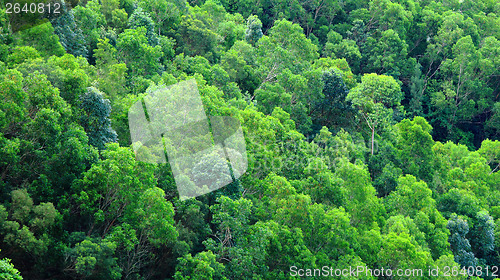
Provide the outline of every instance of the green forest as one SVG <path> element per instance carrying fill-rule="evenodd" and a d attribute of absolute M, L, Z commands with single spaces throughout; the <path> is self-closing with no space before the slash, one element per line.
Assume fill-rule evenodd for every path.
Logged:
<path fill-rule="evenodd" d="M 30 28 L 15 30 L 5 5 L 16 1 L 0 0 L 0 279 L 111 279 L 207 279 L 491 279 L 500 278 L 500 4 L 499 0 L 100 0 L 60 1 L 62 13 Z M 244 175 L 223 188 L 192 199 L 180 200 L 170 163 L 155 164 L 138 161 L 133 148 L 127 115 L 130 107 L 156 89 L 195 79 L 207 115 L 233 117 L 240 121 L 246 146 L 248 166 Z M 352 268 L 391 271 L 395 274 L 327 275 L 317 273 Z M 205 157 L 196 168 L 186 171 L 201 178 L 209 175 L 198 170 L 218 164 Z M 420 271 L 422 275 L 396 275 L 396 271 Z"/>

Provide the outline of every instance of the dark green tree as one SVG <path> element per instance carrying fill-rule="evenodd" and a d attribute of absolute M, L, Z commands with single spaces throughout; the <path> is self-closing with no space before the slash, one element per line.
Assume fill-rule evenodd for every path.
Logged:
<path fill-rule="evenodd" d="M 469 241 L 466 236 L 469 232 L 468 222 L 455 214 L 453 214 L 450 219 L 447 226 L 451 234 L 449 238 L 450 245 L 453 252 L 455 261 L 463 267 L 476 266 L 477 260 L 474 254 L 471 250 L 471 246 Z"/>
<path fill-rule="evenodd" d="M 74 12 L 71 10 L 68 11 L 63 1 L 61 11 L 62 15 L 52 20 L 52 24 L 54 28 L 54 33 L 58 35 L 61 44 L 67 52 L 76 56 L 81 56 L 87 58 L 88 54 L 87 44 L 83 35 L 82 31 L 75 21 Z"/>
<path fill-rule="evenodd" d="M 493 218 L 485 211 L 481 211 L 476 214 L 474 226 L 471 232 L 471 246 L 475 254 L 478 259 L 483 259 L 483 261 L 490 265 L 494 264 L 495 237 L 494 232 L 495 228 L 495 224 Z"/>
<path fill-rule="evenodd" d="M 254 15 L 248 17 L 247 22 L 247 28 L 245 34 L 245 38 L 248 43 L 254 46 L 263 35 L 262 30 L 262 24 L 258 17 Z"/>
<path fill-rule="evenodd" d="M 101 150 L 105 148 L 105 144 L 111 142 L 117 142 L 117 134 L 111 127 L 111 121 L 109 118 L 111 111 L 110 103 L 108 99 L 104 99 L 103 94 L 93 87 L 89 87 L 86 93 L 80 97 L 80 107 L 83 111 L 83 113 L 80 121 L 87 134 L 89 137 L 89 144 Z"/>
<path fill-rule="evenodd" d="M 340 70 L 334 68 L 323 72 L 321 79 L 324 84 L 322 92 L 324 97 L 316 100 L 316 105 L 312 110 L 313 122 L 318 125 L 329 127 L 331 129 L 335 129 L 338 127 L 348 127 L 350 123 L 353 120 L 355 112 L 350 103 L 346 98 L 349 91 L 343 79 Z"/>

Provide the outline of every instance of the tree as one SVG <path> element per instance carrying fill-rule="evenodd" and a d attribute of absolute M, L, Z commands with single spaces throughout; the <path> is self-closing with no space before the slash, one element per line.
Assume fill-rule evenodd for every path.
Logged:
<path fill-rule="evenodd" d="M 416 268 L 424 270 L 432 263 L 432 259 L 429 253 L 421 249 L 419 245 L 412 244 L 410 235 L 407 233 L 402 233 L 398 234 L 394 232 L 391 232 L 384 236 L 382 248 L 377 255 L 378 260 L 377 263 L 380 267 L 389 268 L 395 272 L 398 268 L 403 270 Z M 407 279 L 405 277 L 393 275 L 395 279 Z"/>
<path fill-rule="evenodd" d="M 7 2 L 0 17 L 0 125 L 0 278 L 81 279 L 93 280 L 116 279 L 290 279 L 292 267 L 309 268 L 313 278 L 321 278 L 326 266 L 334 268 L 405 269 L 413 270 L 441 267 L 437 279 L 447 279 L 442 267 L 474 266 L 475 270 L 500 263 L 500 110 L 500 4 L 493 0 L 416 1 L 412 0 L 260 0 L 85 0 L 71 10 L 48 17 L 53 21 L 20 31 Z M 214 126 L 223 115 L 239 120 L 246 141 L 237 145 L 245 151 L 228 168 L 228 162 L 215 154 L 196 157 L 201 139 L 230 146 L 235 129 L 188 139 L 170 130 L 165 132 L 185 144 L 184 152 L 194 155 L 192 167 L 172 162 L 155 165 L 139 161 L 130 146 L 128 109 L 144 97 L 153 96 L 154 107 L 166 109 L 150 123 L 163 129 L 166 121 L 183 122 L 176 114 L 186 94 L 169 103 L 155 95 L 161 88 L 195 78 L 204 111 Z M 194 199 L 180 200 L 174 173 L 176 167 L 191 176 L 190 180 L 209 189 L 234 177 L 229 185 Z M 404 279 L 412 276 L 376 276 L 366 272 L 346 279 Z M 160 152 L 171 145 L 168 141 L 152 146 Z M 234 169 L 235 164 L 247 167 L 243 175 Z M 453 274 L 452 279 L 480 278 Z M 137 154 L 155 157 L 146 150 Z"/>
<path fill-rule="evenodd" d="M 85 6 L 79 5 L 75 7 L 72 10 L 74 16 L 74 20 L 77 26 L 81 31 L 86 43 L 85 47 L 87 48 L 88 52 L 87 58 L 92 65 L 94 61 L 93 56 L 93 52 L 92 50 L 96 48 L 98 40 L 100 36 L 100 31 L 99 27 L 104 26 L 106 22 L 105 16 L 100 12 L 101 6 L 98 1 L 88 1 Z"/>
<path fill-rule="evenodd" d="M 72 248 L 65 251 L 68 264 L 64 270 L 75 279 L 87 278 L 102 279 L 110 279 L 114 280 L 121 279 L 122 275 L 121 270 L 118 266 L 116 260 L 113 256 L 117 247 L 117 243 L 107 240 L 87 238 L 86 239 L 78 243 Z"/>
<path fill-rule="evenodd" d="M 235 42 L 244 38 L 245 34 L 245 27 L 242 23 L 243 19 L 241 15 L 237 14 L 235 15 L 226 15 L 226 20 L 223 22 L 218 24 L 217 29 L 216 28 L 217 33 L 221 35 L 223 39 L 222 46 L 224 50 L 228 50 L 233 46 Z"/>
<path fill-rule="evenodd" d="M 473 38 L 477 39 L 478 35 L 477 32 L 477 28 L 471 18 L 465 19 L 462 14 L 454 11 L 447 11 L 442 16 L 443 18 L 436 34 L 431 39 L 427 47 L 425 56 L 426 56 L 427 71 L 426 72 L 427 81 L 436 75 L 440 68 L 440 64 L 447 58 L 451 57 L 452 48 L 455 43 L 461 38 L 469 35 Z"/>
<path fill-rule="evenodd" d="M 27 108 L 23 105 L 23 100 L 27 100 L 28 96 L 26 92 L 22 90 L 23 82 L 22 74 L 19 71 L 10 69 L 2 73 L 0 81 L 0 90 L 2 99 L 6 101 L 0 104 L 0 116 L 3 116 L 0 120 L 0 131 L 3 133 L 8 135 L 14 133 L 18 130 L 20 125 L 24 120 L 27 113 Z"/>
<path fill-rule="evenodd" d="M 309 166 L 306 167 L 305 173 L 310 176 L 305 183 L 305 192 L 310 195 L 313 202 L 339 207 L 341 206 L 345 207 L 347 204 L 347 198 L 346 189 L 341 188 L 342 183 L 343 183 L 341 179 L 335 177 L 333 173 L 326 169 L 326 165 L 324 168 L 316 168 L 316 164 L 320 165 L 324 162 L 318 160 L 317 162 L 312 161 Z"/>
<path fill-rule="evenodd" d="M 356 41 L 349 39 L 343 39 L 342 35 L 332 30 L 327 34 L 327 41 L 325 44 L 323 54 L 330 57 L 335 58 L 344 58 L 348 61 L 349 65 L 355 69 L 359 69 L 359 62 L 362 57 L 359 48 L 356 44 Z"/>
<path fill-rule="evenodd" d="M 405 173 L 411 174 L 428 182 L 430 182 L 433 176 L 432 162 L 434 155 L 432 148 L 434 144 L 431 134 L 430 135 L 432 128 L 423 117 L 416 117 L 412 120 L 405 119 L 395 125 L 399 133 L 397 138 L 397 142 L 396 146 L 399 151 L 398 158 L 400 162 L 400 166 Z"/>
<path fill-rule="evenodd" d="M 226 269 L 229 277 L 233 277 L 237 275 L 241 277 L 248 277 L 260 270 L 261 274 L 263 268 L 258 264 L 258 260 L 264 258 L 261 246 L 254 248 L 250 248 L 248 239 L 252 237 L 249 231 L 249 221 L 252 204 L 250 200 L 243 198 L 236 200 L 232 200 L 226 196 L 222 196 L 217 199 L 218 204 L 211 206 L 210 209 L 213 214 L 214 224 L 217 230 L 215 233 L 215 240 L 211 238 L 204 242 L 205 247 L 217 255 L 217 261 L 222 262 L 227 266 Z M 262 242 L 258 239 L 252 242 Z M 244 250 L 245 247 L 250 250 Z M 256 255 L 257 252 L 261 254 Z"/>
<path fill-rule="evenodd" d="M 474 217 L 476 213 L 480 211 L 480 202 L 472 192 L 465 190 L 460 190 L 455 188 L 450 190 L 445 194 L 440 197 L 438 201 L 438 210 L 442 212 L 445 217 L 451 217 L 454 213 L 460 215 L 465 215 L 469 217 Z"/>
<path fill-rule="evenodd" d="M 158 37 L 154 29 L 155 25 L 148 13 L 143 11 L 142 7 L 138 7 L 133 13 L 128 20 L 127 27 L 131 29 L 136 29 L 139 27 L 144 27 L 146 30 L 146 36 L 149 45 L 154 46 L 158 45 Z"/>
<path fill-rule="evenodd" d="M 275 81 L 276 77 L 287 67 L 293 74 L 297 74 L 307 68 L 314 59 L 318 57 L 317 48 L 310 39 L 306 38 L 300 26 L 286 20 L 277 20 L 269 32 L 269 36 L 262 37 L 257 44 L 257 57 L 258 71 L 261 81 L 261 86 L 266 83 Z"/>
<path fill-rule="evenodd" d="M 258 17 L 254 15 L 252 15 L 248 17 L 247 22 L 247 28 L 245 34 L 245 40 L 250 44 L 254 46 L 259 40 L 263 35 L 262 30 L 262 24 Z"/>
<path fill-rule="evenodd" d="M 147 29 L 144 27 L 138 27 L 135 29 L 127 29 L 119 35 L 116 45 L 117 52 L 119 60 L 126 64 L 130 74 L 133 77 L 140 77 L 138 76 L 150 77 L 159 72 L 162 67 L 159 61 L 162 56 L 161 46 L 156 45 L 154 47 L 148 44 Z"/>
<path fill-rule="evenodd" d="M 17 69 L 25 76 L 30 77 L 36 77 L 36 79 L 44 79 L 48 80 L 48 86 L 58 89 L 60 97 L 61 97 L 72 106 L 77 106 L 80 95 L 84 93 L 89 85 L 89 76 L 86 71 L 90 67 L 86 59 L 82 57 L 75 57 L 70 54 L 65 54 L 59 57 L 57 56 L 52 56 L 45 60 L 40 59 L 32 60 L 27 60 L 22 64 L 18 65 Z M 47 82 L 43 82 L 43 86 L 47 84 Z M 35 73 L 39 73 L 39 75 L 35 75 Z M 44 76 L 43 78 L 39 76 Z"/>
<path fill-rule="evenodd" d="M 356 165 L 349 162 L 344 158 L 340 160 L 339 164 L 335 171 L 335 176 L 340 177 L 343 181 L 341 186 L 347 189 L 346 194 L 348 202 L 346 209 L 351 215 L 351 224 L 359 228 L 368 229 L 375 228 L 383 223 L 382 219 L 385 211 L 380 199 L 376 195 L 376 191 L 371 184 L 371 178 L 365 166 Z"/>
<path fill-rule="evenodd" d="M 58 36 L 54 34 L 54 29 L 52 25 L 48 22 L 46 23 L 34 26 L 31 28 L 20 31 L 16 37 L 19 38 L 19 43 L 23 45 L 31 46 L 38 50 L 40 54 L 44 57 L 48 57 L 52 55 L 60 56 L 65 53 L 64 48 L 58 40 Z"/>
<path fill-rule="evenodd" d="M 98 88 L 101 90 L 113 99 L 114 99 L 121 95 L 125 94 L 128 90 L 126 85 L 127 71 L 128 69 L 125 63 L 119 63 L 117 56 L 117 51 L 109 42 L 109 38 L 99 39 L 94 56 L 96 61 Z"/>
<path fill-rule="evenodd" d="M 471 246 L 468 239 L 466 237 L 469 231 L 469 227 L 467 221 L 459 217 L 455 214 L 453 214 L 450 219 L 447 226 L 451 233 L 449 240 L 452 250 L 455 256 L 454 258 L 457 263 L 464 267 L 476 266 L 477 260 L 471 250 Z"/>
<path fill-rule="evenodd" d="M 26 61 L 29 60 L 40 58 L 40 54 L 39 53 L 35 48 L 28 46 L 16 46 L 13 51 L 7 58 L 7 64 L 11 67 L 13 67 Z"/>
<path fill-rule="evenodd" d="M 183 15 L 179 27 L 179 32 L 175 38 L 178 44 L 176 52 L 191 56 L 201 55 L 212 61 L 213 61 L 213 55 L 217 52 L 216 47 L 219 39 L 219 35 L 210 29 L 208 27 L 205 23 L 192 15 Z"/>
<path fill-rule="evenodd" d="M 253 94 L 254 90 L 259 86 L 260 82 L 254 66 L 255 62 L 255 49 L 249 44 L 244 41 L 237 41 L 229 50 L 222 55 L 220 64 L 228 74 L 230 78 L 230 80 L 237 83 L 242 92 L 248 92 L 249 94 Z"/>
<path fill-rule="evenodd" d="M 178 235 L 173 223 L 174 209 L 172 203 L 164 199 L 165 193 L 164 191 L 156 187 L 145 190 L 141 195 L 140 194 L 138 201 L 133 203 L 136 208 L 137 208 L 135 212 L 125 219 L 134 226 L 138 232 L 139 236 L 144 238 L 155 247 L 168 244 L 174 241 Z"/>
<path fill-rule="evenodd" d="M 174 278 L 176 280 L 199 279 L 218 279 L 216 280 L 228 279 L 222 275 L 224 275 L 224 265 L 216 261 L 216 257 L 211 251 L 198 253 L 194 258 L 189 254 L 179 259 L 179 261 Z"/>
<path fill-rule="evenodd" d="M 406 10 L 404 6 L 399 3 L 395 3 L 388 0 L 372 0 L 369 4 L 370 19 L 367 24 L 369 29 L 377 28 L 383 31 L 387 30 L 392 29 L 396 30 L 400 37 L 405 38 L 410 26 L 413 19 L 412 11 L 411 2 L 405 2 L 406 5 L 410 6 L 410 11 Z"/>
<path fill-rule="evenodd" d="M 475 254 L 478 259 L 482 259 L 488 264 L 494 264 L 495 235 L 494 237 L 495 224 L 493 218 L 485 211 L 481 211 L 476 214 L 476 221 L 471 231 L 471 246 Z"/>
<path fill-rule="evenodd" d="M 101 1 L 98 3 L 102 6 L 100 8 L 101 13 L 105 16 L 107 23 L 113 22 L 112 21 L 112 12 L 115 10 L 119 9 L 120 1 L 118 0 L 103 0 L 105 1 Z"/>
<path fill-rule="evenodd" d="M 112 18 L 110 24 L 112 26 L 119 32 L 126 28 L 127 23 L 128 15 L 125 9 L 117 9 L 112 11 Z"/>
<path fill-rule="evenodd" d="M 83 128 L 75 125 L 76 127 L 69 128 L 68 130 L 63 132 L 57 140 L 58 143 L 54 143 L 54 151 L 47 160 L 47 166 L 44 171 L 44 174 L 34 180 L 29 189 L 33 196 L 38 198 L 56 203 L 59 209 L 66 207 L 65 203 L 68 202 L 60 197 L 68 195 L 72 182 L 76 179 L 81 178 L 83 172 L 89 169 L 93 164 L 97 162 L 99 157 L 97 149 L 88 144 L 89 139 Z"/>
<path fill-rule="evenodd" d="M 371 74 L 365 74 L 362 78 L 360 84 L 350 91 L 346 98 L 349 101 L 358 109 L 366 122 L 371 132 L 371 154 L 374 155 L 374 142 L 375 132 L 379 126 L 387 127 L 393 122 L 392 118 L 393 108 L 400 110 L 400 106 L 402 98 L 402 93 L 399 85 L 392 77 L 383 75 Z"/>
<path fill-rule="evenodd" d="M 301 133 L 307 134 L 311 132 L 312 121 L 310 115 L 316 101 L 321 95 L 321 86 L 320 78 L 321 72 L 317 70 L 304 73 L 304 75 L 295 75 L 288 69 L 284 69 L 276 78 L 277 83 L 270 83 L 264 84 L 258 89 L 254 93 L 258 108 L 265 113 L 269 114 L 277 107 L 283 108 L 283 110 L 290 114 L 291 118 L 295 121 L 297 128 Z M 315 86 L 313 90 L 307 86 L 311 84 Z"/>
<path fill-rule="evenodd" d="M 23 279 L 19 271 L 15 268 L 10 259 L 5 258 L 1 260 L 0 261 L 0 277 L 1 279 L 10 280 L 21 280 Z"/>
<path fill-rule="evenodd" d="M 183 13 L 183 9 L 185 8 L 181 3 L 185 5 L 182 1 L 177 1 L 174 3 L 164 0 L 159 1 L 139 1 L 139 6 L 143 8 L 150 15 L 154 22 L 158 31 L 158 35 L 162 35 L 162 31 L 169 28 L 173 28 L 180 22 L 180 18 Z"/>
<path fill-rule="evenodd" d="M 89 87 L 86 94 L 82 95 L 80 99 L 81 104 L 80 106 L 84 112 L 80 122 L 90 138 L 88 143 L 101 150 L 105 148 L 105 144 L 111 142 L 117 142 L 117 134 L 111 127 L 111 122 L 109 118 L 111 108 L 109 100 L 103 98 L 103 94 L 93 87 Z"/>
<path fill-rule="evenodd" d="M 13 252 L 12 257 L 16 259 L 25 260 L 28 254 L 31 260 L 37 262 L 41 262 L 46 255 L 51 241 L 49 235 L 60 220 L 60 215 L 51 202 L 47 203 L 43 202 L 35 206 L 33 201 L 26 189 L 18 189 L 11 192 L 11 204 L 8 210 L 2 205 L 0 205 L 0 228 L 3 243 L 9 251 Z"/>
<path fill-rule="evenodd" d="M 439 257 L 435 262 L 435 266 L 440 268 L 445 266 L 452 267 L 458 267 L 461 265 L 457 263 L 456 263 L 452 254 L 444 254 Z M 470 278 L 471 279 L 479 280 L 478 277 L 473 277 L 465 276 L 462 274 L 458 274 L 455 279 L 465 280 Z M 446 274 L 444 270 L 440 270 L 438 274 L 440 278 L 436 278 L 442 280 L 449 278 Z"/>
<path fill-rule="evenodd" d="M 491 173 L 498 171 L 500 168 L 500 141 L 494 140 L 496 141 L 492 141 L 487 139 L 481 143 L 481 148 L 477 151 L 487 160 L 487 164 L 490 165 L 491 169 L 492 169 Z"/>
<path fill-rule="evenodd" d="M 491 91 L 482 80 L 483 78 L 476 74 L 480 56 L 472 40 L 471 36 L 467 36 L 459 39 L 454 45 L 452 49 L 452 58 L 445 60 L 442 64 L 440 73 L 444 78 L 446 82 L 442 82 L 442 91 L 435 93 L 431 100 L 435 108 L 445 119 L 441 124 L 446 130 L 449 135 L 454 134 L 454 130 L 457 125 L 464 121 L 470 121 L 478 114 L 484 110 L 486 106 L 490 106 L 487 92 Z"/>
<path fill-rule="evenodd" d="M 259 221 L 250 229 L 255 237 L 255 240 L 249 239 L 248 241 L 256 243 L 257 246 L 263 246 L 264 257 L 261 266 L 268 268 L 264 275 L 274 279 L 285 279 L 284 271 L 288 271 L 293 264 L 302 267 L 315 266 L 315 258 L 311 251 L 305 246 L 303 232 L 298 228 L 289 228 L 288 226 L 271 221 L 265 222 Z M 261 242 L 254 242 L 259 239 Z"/>
<path fill-rule="evenodd" d="M 73 10 L 67 11 L 66 5 L 62 2 L 62 6 L 61 11 L 62 15 L 56 18 L 52 22 L 54 29 L 54 33 L 58 35 L 59 41 L 66 51 L 67 52 L 72 54 L 75 56 L 81 56 L 87 58 L 88 54 L 88 50 L 86 46 L 86 42 L 81 29 L 76 25 L 74 14 Z"/>
<path fill-rule="evenodd" d="M 329 127 L 330 129 L 340 127 L 346 127 L 354 114 L 354 110 L 349 101 L 345 101 L 349 91 L 344 81 L 343 76 L 340 70 L 333 68 L 323 72 L 321 79 L 324 84 L 322 91 L 323 98 L 316 98 L 315 102 L 316 104 L 311 111 L 313 117 L 313 121 L 319 125 Z"/>
<path fill-rule="evenodd" d="M 210 213 L 206 204 L 198 200 L 185 200 L 176 202 L 175 207 L 176 229 L 179 233 L 176 246 L 180 247 L 184 245 L 187 247 L 185 252 L 180 250 L 179 251 L 180 256 L 184 256 L 189 251 L 201 251 L 205 248 L 202 242 L 208 239 L 208 237 L 212 232 L 210 225 L 206 221 Z M 171 178 L 172 182 L 173 178 Z"/>
<path fill-rule="evenodd" d="M 405 216 L 415 217 L 419 211 L 430 210 L 435 208 L 435 201 L 432 197 L 432 192 L 423 181 L 418 181 L 413 175 L 406 175 L 399 178 L 396 190 L 389 195 L 386 200 L 388 213 L 394 212 L 399 213 Z"/>
<path fill-rule="evenodd" d="M 369 37 L 367 38 L 366 43 L 362 48 L 362 54 L 367 64 L 363 70 L 366 72 L 374 72 L 382 75 L 382 73 L 396 77 L 409 77 L 414 67 L 415 61 L 413 58 L 407 58 L 407 51 L 408 47 L 404 40 L 401 40 L 400 36 L 392 29 L 385 30 L 387 31 L 382 32 L 379 38 Z"/>
<path fill-rule="evenodd" d="M 171 202 L 164 200 L 165 192 L 155 186 L 157 182 L 154 176 L 154 167 L 150 165 L 136 161 L 132 149 L 119 147 L 117 143 L 107 144 L 107 149 L 101 152 L 103 159 L 83 174 L 83 178 L 74 181 L 72 187 L 72 198 L 75 202 L 73 206 L 74 213 L 78 213 L 70 218 L 79 220 L 81 230 L 88 236 L 98 238 L 73 247 L 78 251 L 79 246 L 87 246 L 96 247 L 95 252 L 81 248 L 85 252 L 95 254 L 103 254 L 101 258 L 110 258 L 103 264 L 114 268 L 105 269 L 103 273 L 115 274 L 120 271 L 126 278 L 139 276 L 144 267 L 154 264 L 155 256 L 152 252 L 173 244 L 178 235 L 177 231 L 174 226 L 174 210 Z M 78 257 L 70 265 L 74 268 L 78 262 Z M 96 268 L 96 270 L 89 269 L 88 273 L 102 272 Z"/>
<path fill-rule="evenodd" d="M 139 196 L 136 195 L 130 202 L 129 209 L 125 213 L 121 227 L 126 231 L 130 225 L 131 238 L 124 242 L 118 242 L 116 243 L 126 245 L 126 242 L 131 242 L 131 246 L 122 246 L 117 250 L 119 254 L 119 264 L 122 269 L 125 278 L 131 278 L 135 275 L 139 275 L 142 269 L 154 262 L 154 256 L 151 252 L 157 249 L 172 245 L 179 235 L 174 225 L 174 209 L 172 203 L 164 199 L 166 192 L 156 187 L 145 189 Z M 111 233 L 111 238 L 121 238 L 120 228 L 118 228 Z"/>
<path fill-rule="evenodd" d="M 87 60 L 81 56 L 76 58 L 72 55 L 66 54 L 60 57 L 52 57 L 48 59 L 47 64 L 50 68 L 45 71 L 40 71 L 47 76 L 48 80 L 56 87 L 60 90 L 60 95 L 71 105 L 76 107 L 79 99 L 86 91 L 89 84 L 89 77 L 84 69 L 89 66 Z M 49 69 L 53 67 L 56 69 Z"/>
<path fill-rule="evenodd" d="M 391 215 L 397 214 L 409 217 L 413 219 L 419 231 L 424 234 L 425 242 L 425 246 L 431 250 L 432 256 L 436 258 L 444 254 L 449 253 L 449 247 L 448 238 L 449 232 L 446 226 L 447 221 L 436 208 L 436 203 L 432 196 L 432 192 L 424 181 L 418 181 L 413 175 L 406 175 L 400 177 L 395 191 L 388 195 L 385 201 L 387 211 Z"/>
<path fill-rule="evenodd" d="M 5 166 L 2 180 L 15 186 L 24 180 L 26 188 L 36 179 L 41 179 L 39 175 L 47 175 L 49 168 L 48 163 L 53 155 L 59 152 L 61 137 L 72 125 L 79 127 L 72 118 L 72 111 L 70 107 L 59 95 L 58 89 L 53 87 L 46 77 L 37 71 L 24 77 L 17 71 L 9 71 L 3 82 L 0 82 L 0 88 L 7 89 L 3 94 L 4 99 L 10 101 L 1 109 L 3 114 L 8 118 L 2 124 L 2 132 L 7 139 L 6 153 L 13 161 Z M 23 97 L 22 108 L 17 107 L 18 97 Z M 7 192 L 15 188 L 6 188 Z M 37 150 L 37 153 L 32 153 L 33 149 Z M 17 86 L 21 86 L 19 93 Z M 47 196 L 42 199 L 49 199 Z M 17 156 L 13 157 L 14 152 Z"/>

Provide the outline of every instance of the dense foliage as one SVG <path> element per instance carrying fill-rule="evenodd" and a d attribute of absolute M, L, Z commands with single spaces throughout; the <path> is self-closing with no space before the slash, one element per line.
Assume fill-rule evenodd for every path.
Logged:
<path fill-rule="evenodd" d="M 485 268 L 500 264 L 500 2 L 493 0 L 360 0 L 289 0 L 285 1 L 185 0 L 88 0 L 44 24 L 12 34 L 3 8 L 0 23 L 0 274 L 2 279 L 203 279 L 290 279 L 290 266 L 305 268 L 364 266 L 371 268 L 408 269 L 453 266 Z M 128 108 L 154 88 L 193 78 L 197 81 L 207 115 L 236 117 L 241 123 L 247 146 L 248 170 L 239 180 L 217 191 L 192 199 L 180 201 L 169 164 L 154 165 L 137 161 L 131 145 L 127 116 Z M 452 279 L 468 279 L 462 274 Z M 396 276 L 389 279 L 409 279 Z"/>

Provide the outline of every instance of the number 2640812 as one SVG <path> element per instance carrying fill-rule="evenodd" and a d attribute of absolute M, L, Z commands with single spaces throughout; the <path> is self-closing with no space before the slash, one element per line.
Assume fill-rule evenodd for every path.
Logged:
<path fill-rule="evenodd" d="M 13 14 L 28 13 L 34 14 L 36 13 L 41 14 L 50 13 L 59 14 L 60 12 L 61 4 L 59 3 L 29 3 L 31 4 L 25 3 L 26 4 L 22 5 L 19 3 L 6 3 L 5 7 L 6 9 L 6 13 L 10 14 L 15 13 Z"/>

